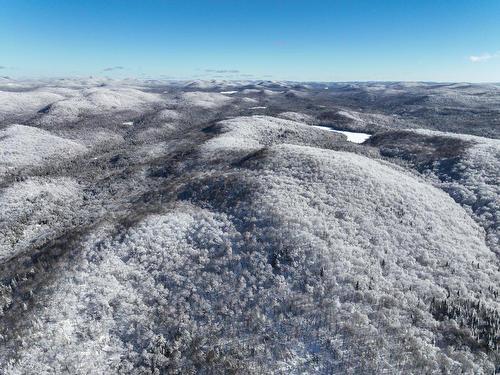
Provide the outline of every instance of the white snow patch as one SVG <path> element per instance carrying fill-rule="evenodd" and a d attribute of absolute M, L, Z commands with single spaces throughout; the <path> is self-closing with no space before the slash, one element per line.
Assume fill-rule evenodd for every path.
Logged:
<path fill-rule="evenodd" d="M 328 127 L 323 126 L 319 126 L 313 125 L 314 128 L 316 128 L 320 129 L 337 133 L 343 134 L 347 137 L 347 141 L 360 144 L 365 142 L 365 141 L 371 137 L 371 134 L 358 132 L 343 131 L 339 130 L 332 129 Z"/>

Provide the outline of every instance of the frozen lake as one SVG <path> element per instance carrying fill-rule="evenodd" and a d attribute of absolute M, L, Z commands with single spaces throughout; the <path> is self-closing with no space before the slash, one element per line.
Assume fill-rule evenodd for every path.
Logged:
<path fill-rule="evenodd" d="M 313 127 L 329 131 L 346 135 L 348 141 L 360 144 L 364 142 L 371 137 L 371 134 L 359 132 L 352 132 L 348 131 L 336 130 L 326 126 L 319 126 L 313 125 Z"/>

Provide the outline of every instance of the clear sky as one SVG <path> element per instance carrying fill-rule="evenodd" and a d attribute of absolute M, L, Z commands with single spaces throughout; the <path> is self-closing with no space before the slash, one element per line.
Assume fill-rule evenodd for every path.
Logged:
<path fill-rule="evenodd" d="M 332 0 L 275 1 L 271 0 L 215 0 L 209 1 L 121 0 L 0 0 L 0 75 L 16 77 L 60 76 L 88 76 L 180 78 L 275 79 L 336 81 L 357 80 L 399 80 L 500 82 L 500 0 L 365 0 L 338 1 Z"/>

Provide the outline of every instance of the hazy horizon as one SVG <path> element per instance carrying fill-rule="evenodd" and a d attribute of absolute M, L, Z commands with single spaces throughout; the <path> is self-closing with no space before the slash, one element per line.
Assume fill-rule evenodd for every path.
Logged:
<path fill-rule="evenodd" d="M 428 80 L 339 80 L 335 81 L 317 80 L 292 80 L 284 79 L 262 78 L 257 77 L 244 79 L 228 78 L 194 78 L 184 77 L 184 78 L 145 76 L 133 76 L 113 77 L 102 75 L 61 75 L 45 76 L 41 75 L 25 76 L 17 76 L 2 75 L 0 78 L 11 80 L 20 81 L 40 80 L 40 81 L 63 80 L 93 79 L 97 80 L 124 81 L 130 80 L 145 81 L 181 82 L 200 81 L 231 82 L 279 82 L 302 83 L 327 84 L 372 83 L 411 83 L 434 84 L 461 84 L 484 85 L 482 84 L 500 85 L 500 81 L 450 81 Z"/>

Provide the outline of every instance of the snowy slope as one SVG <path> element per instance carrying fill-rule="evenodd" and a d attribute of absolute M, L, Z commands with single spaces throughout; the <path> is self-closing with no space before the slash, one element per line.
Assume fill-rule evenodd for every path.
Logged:
<path fill-rule="evenodd" d="M 499 342 L 500 326 L 498 228 L 500 160 L 498 140 L 428 129 L 467 129 L 466 121 L 453 124 L 432 122 L 448 115 L 436 111 L 454 103 L 484 121 L 495 116 L 496 89 L 484 86 L 413 83 L 302 84 L 270 81 L 254 82 L 201 81 L 171 83 L 90 79 L 24 82 L 15 90 L 2 92 L 0 99 L 9 103 L 9 116 L 23 115 L 23 125 L 13 125 L 6 116 L 0 130 L 0 370 L 1 374 L 224 374 L 492 374 L 500 364 Z M 375 132 L 365 144 L 351 143 L 344 135 L 317 129 L 315 125 L 341 125 L 346 129 Z M 265 108 L 266 115 L 252 115 L 249 107 Z M 477 111 L 478 102 L 492 107 Z M 239 91 L 230 95 L 220 91 Z"/>
<path fill-rule="evenodd" d="M 21 125 L 12 125 L 0 131 L 0 176 L 19 168 L 33 166 L 41 165 L 51 159 L 58 158 L 71 158 L 86 152 L 86 148 L 82 145 L 73 141 L 53 135 L 46 131 L 37 128 Z"/>

